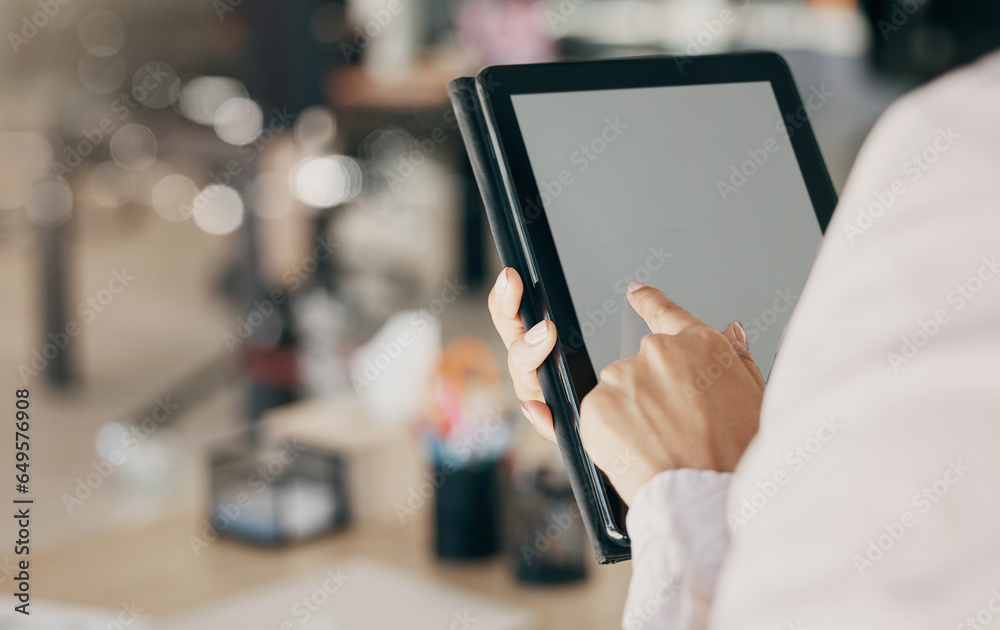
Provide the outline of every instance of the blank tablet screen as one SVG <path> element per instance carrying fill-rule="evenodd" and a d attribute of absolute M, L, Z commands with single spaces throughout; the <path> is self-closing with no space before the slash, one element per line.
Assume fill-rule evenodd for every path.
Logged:
<path fill-rule="evenodd" d="M 624 291 L 634 279 L 657 287 L 709 325 L 720 330 L 736 319 L 746 327 L 751 352 L 765 377 L 769 372 L 783 331 L 823 237 L 788 135 L 795 127 L 784 123 L 769 81 L 724 84 L 511 95 L 513 106 L 580 326 L 595 373 L 616 360 L 634 355 L 648 329 L 627 303 Z"/>

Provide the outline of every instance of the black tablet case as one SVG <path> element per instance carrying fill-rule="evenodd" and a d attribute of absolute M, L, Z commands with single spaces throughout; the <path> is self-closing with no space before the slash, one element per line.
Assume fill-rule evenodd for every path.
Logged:
<path fill-rule="evenodd" d="M 526 285 L 519 313 L 526 329 L 538 322 L 543 316 L 540 304 L 530 283 L 530 276 L 513 221 L 513 212 L 503 188 L 499 163 L 489 136 L 483 106 L 478 95 L 475 78 L 458 78 L 448 84 L 448 91 L 460 130 L 483 201 L 501 263 L 516 270 Z M 591 481 L 589 463 L 584 455 L 579 435 L 574 426 L 574 411 L 561 390 L 554 353 L 540 367 L 538 374 L 545 398 L 551 409 L 559 448 L 569 474 L 570 482 L 597 560 L 601 564 L 614 563 L 631 558 L 629 539 L 618 540 L 608 534 L 601 516 L 598 498 Z"/>

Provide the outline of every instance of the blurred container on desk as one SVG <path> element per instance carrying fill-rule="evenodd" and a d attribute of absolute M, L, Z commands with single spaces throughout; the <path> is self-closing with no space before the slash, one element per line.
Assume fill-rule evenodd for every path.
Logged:
<path fill-rule="evenodd" d="M 267 441 L 292 441 L 309 447 L 338 453 L 343 457 L 346 467 L 347 492 L 351 499 L 352 522 L 362 527 L 398 528 L 402 523 L 397 506 L 406 501 L 409 492 L 424 482 L 423 468 L 413 439 L 405 426 L 371 422 L 361 401 L 352 393 L 339 396 L 309 399 L 295 404 L 271 410 L 264 418 L 261 433 Z"/>
<path fill-rule="evenodd" d="M 217 449 L 211 456 L 212 500 L 212 525 L 220 535 L 263 545 L 278 545 L 308 540 L 344 527 L 349 522 L 350 506 L 347 488 L 345 460 L 339 454 L 310 447 L 293 440 L 261 446 L 248 442 Z"/>
<path fill-rule="evenodd" d="M 516 576 L 519 581 L 535 584 L 561 584 L 579 581 L 587 577 L 589 546 L 579 510 L 566 474 L 560 463 L 558 467 L 544 467 L 515 476 L 511 494 L 514 562 Z"/>
<path fill-rule="evenodd" d="M 431 383 L 428 409 L 422 428 L 425 445 L 434 469 L 435 505 L 435 550 L 439 558 L 456 559 L 478 558 L 495 554 L 501 547 L 501 462 L 510 447 L 511 439 L 510 423 L 502 414 L 500 376 L 494 354 L 483 341 L 472 337 L 457 337 L 444 349 Z"/>

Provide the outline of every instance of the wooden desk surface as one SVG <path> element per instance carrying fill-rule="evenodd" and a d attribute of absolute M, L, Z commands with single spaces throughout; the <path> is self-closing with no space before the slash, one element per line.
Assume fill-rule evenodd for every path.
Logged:
<path fill-rule="evenodd" d="M 496 600 L 535 611 L 539 619 L 538 627 L 547 630 L 618 629 L 630 572 L 630 563 L 608 566 L 592 566 L 587 581 L 573 586 L 535 587 L 520 585 L 512 576 L 508 556 L 467 564 L 446 564 L 435 561 L 430 551 L 428 521 L 418 519 L 398 529 L 383 531 L 348 531 L 287 549 L 262 549 L 223 539 L 215 540 L 196 557 L 188 538 L 200 534 L 201 514 L 179 516 L 135 531 L 110 533 L 82 542 L 36 554 L 32 562 L 34 597 L 117 609 L 132 600 L 148 614 L 158 616 L 174 614 L 250 588 L 321 567 L 340 558 L 358 554 L 374 557 L 429 577 Z"/>

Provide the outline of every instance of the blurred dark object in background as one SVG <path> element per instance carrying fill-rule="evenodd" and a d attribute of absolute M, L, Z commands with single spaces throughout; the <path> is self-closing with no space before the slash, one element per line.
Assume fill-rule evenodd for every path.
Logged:
<path fill-rule="evenodd" d="M 1000 47 L 1000 3 L 984 0 L 865 0 L 861 4 L 872 26 L 872 43 L 870 55 L 875 68 L 882 73 L 907 76 L 922 81 L 931 79 L 953 68 L 970 62 L 990 51 Z"/>
<path fill-rule="evenodd" d="M 260 545 L 279 545 L 311 539 L 342 528 L 349 523 L 350 514 L 345 461 L 340 454 L 322 451 L 291 440 L 261 448 L 251 442 L 223 447 L 211 454 L 211 526 L 219 535 Z"/>
<path fill-rule="evenodd" d="M 436 487 L 435 500 L 435 553 L 440 558 L 450 560 L 464 560 L 482 558 L 494 555 L 500 550 L 500 467 L 496 461 L 483 461 L 473 466 L 459 469 L 437 466 L 434 471 L 435 480 L 439 478 L 444 480 Z"/>
<path fill-rule="evenodd" d="M 321 79 L 337 66 L 347 62 L 339 49 L 340 42 L 347 41 L 349 35 L 343 2 L 324 0 L 254 0 L 236 6 L 237 13 L 250 24 L 249 44 L 243 60 L 241 76 L 253 96 L 279 109 L 295 115 L 307 107 L 324 102 Z"/>
<path fill-rule="evenodd" d="M 586 579 L 589 554 L 589 543 L 565 470 L 542 468 L 513 481 L 512 504 L 514 539 L 513 550 L 516 576 L 519 581 L 534 584 L 562 584 L 580 581 Z"/>

